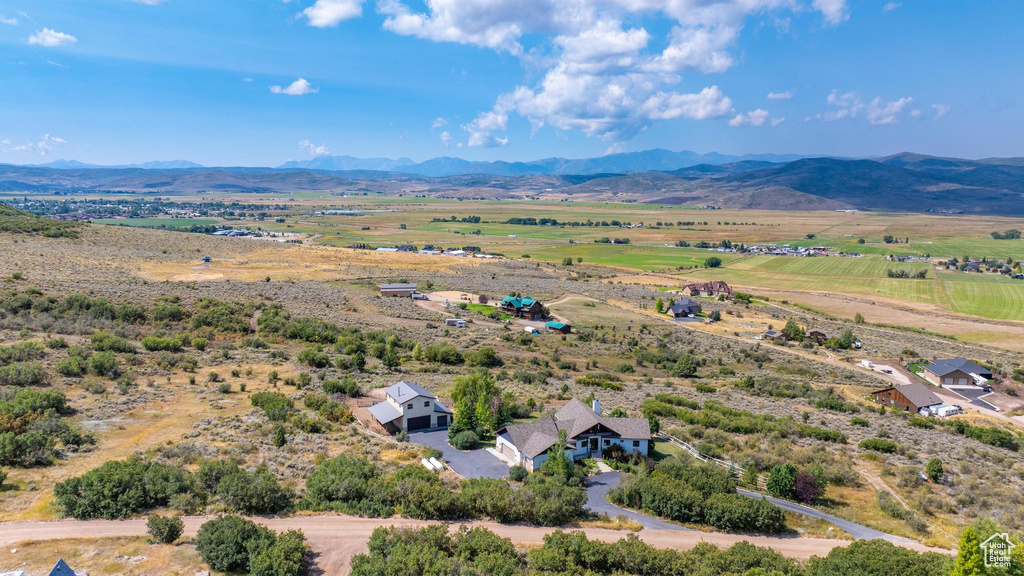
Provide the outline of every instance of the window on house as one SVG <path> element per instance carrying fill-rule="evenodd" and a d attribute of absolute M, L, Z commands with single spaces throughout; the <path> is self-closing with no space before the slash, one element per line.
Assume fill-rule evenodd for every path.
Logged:
<path fill-rule="evenodd" d="M 632 441 L 633 447 L 639 447 L 640 445 L 640 441 L 636 440 Z"/>
<path fill-rule="evenodd" d="M 610 444 L 610 440 L 608 439 L 604 439 L 603 442 L 604 446 L 609 446 Z"/>
<path fill-rule="evenodd" d="M 429 401 L 425 401 L 427 402 L 424 402 L 424 407 L 428 407 L 430 406 L 430 402 Z"/>
<path fill-rule="evenodd" d="M 408 403 L 407 405 L 407 409 L 413 409 L 413 403 Z"/>

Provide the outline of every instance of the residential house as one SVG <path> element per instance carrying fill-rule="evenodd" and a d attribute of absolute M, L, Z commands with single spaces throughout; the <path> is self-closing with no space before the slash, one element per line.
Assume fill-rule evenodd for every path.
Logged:
<path fill-rule="evenodd" d="M 380 285 L 380 295 L 386 297 L 403 297 L 410 298 L 417 291 L 417 284 L 411 283 L 392 283 Z"/>
<path fill-rule="evenodd" d="M 992 371 L 964 358 L 947 359 L 937 360 L 923 367 L 921 374 L 926 379 L 934 384 L 941 386 L 947 386 L 954 385 L 961 386 L 980 385 L 985 383 L 993 378 Z"/>
<path fill-rule="evenodd" d="M 785 334 L 779 331 L 774 330 L 770 330 L 763 333 L 762 337 L 766 340 L 778 343 L 780 342 L 784 342 L 788 339 Z"/>
<path fill-rule="evenodd" d="M 807 339 L 815 341 L 819 343 L 827 341 L 832 336 L 828 332 L 822 329 L 818 328 L 813 328 L 808 330 L 805 334 Z"/>
<path fill-rule="evenodd" d="M 681 298 L 670 305 L 667 310 L 667 313 L 675 318 L 682 318 L 698 314 L 700 311 L 700 305 L 695 301 L 689 298 Z"/>
<path fill-rule="evenodd" d="M 514 317 L 523 318 L 536 321 L 542 319 L 544 314 L 543 307 L 540 302 L 530 297 L 520 297 L 506 296 L 501 302 L 500 307 L 503 311 Z"/>
<path fill-rule="evenodd" d="M 545 325 L 548 330 L 559 333 L 563 334 L 567 334 L 571 333 L 571 325 L 565 323 L 554 321 L 548 321 Z"/>
<path fill-rule="evenodd" d="M 942 405 L 942 400 L 932 392 L 929 386 L 919 382 L 915 382 L 897 387 L 891 387 L 874 391 L 870 394 L 873 400 L 882 404 L 892 406 L 904 411 L 917 413 L 923 410 L 927 411 L 931 408 Z"/>
<path fill-rule="evenodd" d="M 704 297 L 717 297 L 722 296 L 727 299 L 732 299 L 734 292 L 730 286 L 723 281 L 711 281 L 705 282 L 687 284 L 683 289 L 682 293 L 687 296 L 693 297 L 697 296 Z"/>
<path fill-rule="evenodd" d="M 385 389 L 386 399 L 370 407 L 368 412 L 389 432 L 405 431 L 409 432 L 426 429 L 445 428 L 451 424 L 453 412 L 437 400 L 436 396 L 417 384 L 402 381 Z"/>
<path fill-rule="evenodd" d="M 537 470 L 549 456 L 551 448 L 558 442 L 560 432 L 565 431 L 567 443 L 566 454 L 574 460 L 589 456 L 600 456 L 603 450 L 618 446 L 628 454 L 638 453 L 647 456 L 651 437 L 649 421 L 645 418 L 614 418 L 601 415 L 600 400 L 595 400 L 592 408 L 575 398 L 558 411 L 553 418 L 543 418 L 536 421 L 510 425 L 497 431 L 496 450 L 509 460 L 530 470 Z"/>

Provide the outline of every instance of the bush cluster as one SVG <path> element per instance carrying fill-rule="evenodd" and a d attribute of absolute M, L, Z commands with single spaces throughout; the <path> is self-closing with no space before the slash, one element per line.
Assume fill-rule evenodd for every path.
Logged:
<path fill-rule="evenodd" d="M 804 576 L 801 566 L 768 549 L 742 542 L 722 551 L 711 544 L 703 543 L 688 551 L 654 548 L 632 534 L 614 543 L 589 540 L 583 532 L 556 531 L 544 537 L 544 544 L 521 554 L 509 539 L 499 537 L 485 528 L 463 528 L 450 534 L 446 526 L 437 525 L 416 529 L 388 527 L 375 530 L 370 540 L 368 553 L 353 557 L 351 576 L 374 576 L 382 574 L 485 574 L 492 575 L 543 574 L 552 576 L 642 574 L 649 576 L 674 576 L 682 574 L 696 576 L 753 576 L 757 575 Z M 859 576 L 883 576 L 884 572 L 865 574 L 857 572 Z"/>
<path fill-rule="evenodd" d="M 365 458 L 342 455 L 323 463 L 307 477 L 305 494 L 300 506 L 315 511 L 334 511 L 384 518 L 398 512 L 407 517 L 423 519 L 453 520 L 484 517 L 503 522 L 528 522 L 540 525 L 559 525 L 587 516 L 584 508 L 586 493 L 582 488 L 570 487 L 539 475 L 531 475 L 525 486 L 516 490 L 502 480 L 472 479 L 452 485 L 447 484 L 437 475 L 417 465 L 405 466 L 393 472 L 383 472 Z"/>
<path fill-rule="evenodd" d="M 256 576 L 298 576 L 304 569 L 309 548 L 301 531 L 289 531 L 278 535 L 250 520 L 227 514 L 207 522 L 200 527 L 197 537 L 196 548 L 205 562 L 215 571 Z"/>
<path fill-rule="evenodd" d="M 628 507 L 645 510 L 678 522 L 706 524 L 721 530 L 774 534 L 786 530 L 783 511 L 766 500 L 745 497 L 736 493 L 736 481 L 728 471 L 711 465 L 686 463 L 675 460 L 662 461 L 649 475 L 641 471 L 625 477 L 619 486 L 609 493 L 609 499 Z"/>

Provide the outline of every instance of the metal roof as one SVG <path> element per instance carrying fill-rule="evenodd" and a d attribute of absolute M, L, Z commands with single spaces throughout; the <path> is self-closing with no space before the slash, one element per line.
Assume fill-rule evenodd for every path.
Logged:
<path fill-rule="evenodd" d="M 991 370 L 985 368 L 980 366 L 975 363 L 964 358 L 955 358 L 951 359 L 935 360 L 924 368 L 936 375 L 943 376 L 957 370 L 960 370 L 968 374 L 991 375 Z"/>
<path fill-rule="evenodd" d="M 502 306 L 509 304 L 516 308 L 531 308 L 536 302 L 535 298 L 528 297 L 523 297 L 519 298 L 510 296 L 506 296 L 501 303 Z"/>
<path fill-rule="evenodd" d="M 395 406 L 388 402 L 384 401 L 370 406 L 368 410 L 374 418 L 383 424 L 394 421 L 395 419 L 399 418 L 403 415 Z"/>
<path fill-rule="evenodd" d="M 431 393 L 418 384 L 401 381 L 385 389 L 386 394 L 401 404 L 418 397 L 425 397 L 431 399 L 436 399 L 436 396 Z"/>
<path fill-rule="evenodd" d="M 418 284 L 412 283 L 391 283 L 389 284 L 384 284 L 380 285 L 380 290 L 415 290 Z"/>
<path fill-rule="evenodd" d="M 904 396 L 910 403 L 919 408 L 942 404 L 942 400 L 933 392 L 929 386 L 919 382 L 912 383 L 896 387 L 895 390 Z M 888 388 L 874 391 L 875 394 L 893 389 L 894 388 Z"/>

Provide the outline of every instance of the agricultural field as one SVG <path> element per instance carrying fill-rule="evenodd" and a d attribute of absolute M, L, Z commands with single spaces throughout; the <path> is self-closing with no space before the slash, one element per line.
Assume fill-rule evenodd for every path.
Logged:
<path fill-rule="evenodd" d="M 954 435 L 951 429 L 914 427 L 898 412 L 877 413 L 865 393 L 883 383 L 877 375 L 857 368 L 853 350 L 829 352 L 815 345 L 771 346 L 753 338 L 769 327 L 793 323 L 852 333 L 877 355 L 896 359 L 909 347 L 922 357 L 966 355 L 1007 371 L 1023 365 L 1019 354 L 882 326 L 862 324 L 786 305 L 776 293 L 794 279 L 845 290 L 874 281 L 873 290 L 943 285 L 963 277 L 987 287 L 990 277 L 948 273 L 918 281 L 876 278 L 890 264 L 877 255 L 857 259 L 756 257 L 655 244 L 570 244 L 543 238 L 494 238 L 495 242 L 523 241 L 532 258 L 487 260 L 343 249 L 317 243 L 280 243 L 156 229 L 79 224 L 74 239 L 0 233 L 1 333 L 6 356 L 25 355 L 39 370 L 4 370 L 5 394 L 23 389 L 62 392 L 70 407 L 42 429 L 80 431 L 82 439 L 66 432 L 44 459 L 29 464 L 7 456 L 0 510 L 6 520 L 49 521 L 85 512 L 71 510 L 57 485 L 135 455 L 196 478 L 208 462 L 229 460 L 291 499 L 269 513 L 301 527 L 316 523 L 325 509 L 310 509 L 311 476 L 325 461 L 342 456 L 369 459 L 387 479 L 434 451 L 369 431 L 360 418 L 381 389 L 399 380 L 416 381 L 449 403 L 465 378 L 485 373 L 496 389 L 495 404 L 516 406 L 507 421 L 536 421 L 571 399 L 599 398 L 607 410 L 656 419 L 663 432 L 765 476 L 782 463 L 824 472 L 824 492 L 816 508 L 930 546 L 951 548 L 967 519 L 985 513 L 1013 530 L 1021 529 L 1024 460 L 1017 451 Z M 449 329 L 443 321 L 454 313 L 408 300 L 378 297 L 378 283 L 413 281 L 429 292 L 486 294 L 495 299 L 512 291 L 535 297 L 574 327 L 571 334 L 528 336 L 515 318 L 487 318 L 492 306 L 468 303 L 465 329 Z M 782 286 L 751 305 L 700 298 L 704 313 L 721 312 L 721 322 L 681 324 L 655 312 L 655 302 L 687 277 L 706 275 Z M 188 494 L 122 513 L 140 522 L 150 513 L 187 514 L 193 530 L 200 515 L 238 511 L 243 502 L 213 483 L 203 494 Z M 878 488 L 864 474 L 873 474 L 916 511 L 912 521 L 890 516 L 876 501 Z M 933 456 L 957 474 L 958 484 L 943 486 L 908 481 Z M 788 515 L 786 541 L 809 536 L 842 537 L 829 527 Z M 686 254 L 693 270 L 651 261 L 652 272 L 636 272 L 633 255 L 654 259 Z M 879 458 L 859 442 L 881 435 L 899 439 L 902 449 Z M 389 502 L 378 514 L 433 520 L 439 514 Z M 449 472 L 420 488 L 459 494 L 466 481 Z M 618 525 L 577 511 L 564 524 L 585 530 Z M 163 558 L 139 540 L 117 540 L 118 553 Z M 396 226 L 370 230 L 393 243 L 403 234 L 430 236 L 432 231 Z M 961 486 L 1004 485 L 990 498 L 965 500 Z M 934 291 L 899 295 L 917 306 L 936 306 L 941 294 Z M 658 443 L 653 455 L 662 460 L 690 459 L 674 445 Z M 259 221 L 261 227 L 295 231 L 307 225 L 285 213 L 285 222 Z M 191 569 L 197 560 L 188 540 L 171 561 Z M 972 415 L 971 423 L 1017 432 L 1004 420 Z M 330 218 L 339 222 L 394 218 L 395 212 Z M 707 254 L 722 258 L 721 269 L 700 267 Z M 359 515 L 368 509 L 340 506 L 332 511 Z M 262 406 L 268 397 L 280 402 L 278 412 Z M 322 554 L 330 540 L 309 538 Z M 488 237 L 471 235 L 466 243 L 485 245 Z M 26 546 L 26 561 L 39 553 Z M 565 266 L 557 250 L 574 260 Z M 990 511 L 997 496 L 1004 508 Z"/>

